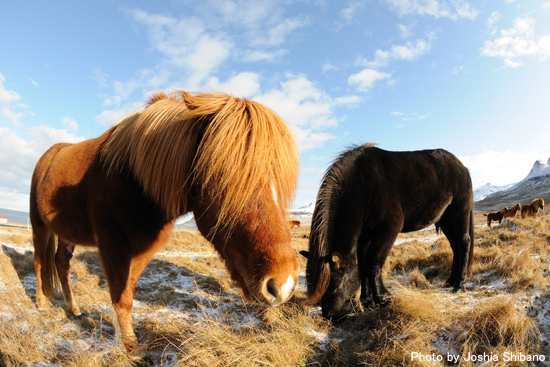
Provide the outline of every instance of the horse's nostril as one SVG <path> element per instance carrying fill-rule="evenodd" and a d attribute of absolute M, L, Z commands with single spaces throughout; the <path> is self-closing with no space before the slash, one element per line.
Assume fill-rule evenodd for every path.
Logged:
<path fill-rule="evenodd" d="M 279 297 L 279 292 L 273 278 L 272 278 L 270 279 L 269 279 L 266 285 L 268 293 L 272 295 L 275 299 Z"/>

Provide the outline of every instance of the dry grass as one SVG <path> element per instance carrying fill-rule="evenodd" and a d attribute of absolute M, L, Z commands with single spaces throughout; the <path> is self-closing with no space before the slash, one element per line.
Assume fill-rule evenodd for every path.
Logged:
<path fill-rule="evenodd" d="M 487 229 L 483 217 L 476 218 L 476 240 L 474 273 L 463 291 L 455 293 L 442 286 L 450 270 L 452 255 L 447 241 L 430 230 L 400 236 L 384 268 L 384 278 L 393 295 L 392 303 L 387 308 L 364 310 L 336 326 L 319 317 L 319 308 L 304 304 L 303 286 L 291 302 L 276 308 L 265 308 L 248 304 L 241 299 L 240 292 L 230 282 L 223 263 L 209 243 L 195 231 L 176 231 L 167 247 L 157 254 L 137 284 L 134 308 L 134 326 L 147 358 L 140 360 L 130 360 L 115 342 L 109 295 L 97 251 L 78 247 L 72 262 L 72 275 L 75 294 L 85 315 L 78 320 L 64 312 L 62 297 L 54 298 L 49 309 L 39 312 L 34 303 L 35 283 L 29 232 L 24 229 L 8 229 L 0 233 L 0 367 L 38 364 L 72 366 L 129 366 L 133 365 L 180 366 L 437 366 L 427 356 L 459 356 L 459 366 L 476 366 L 465 358 L 468 354 L 498 357 L 499 361 L 487 360 L 483 366 L 534 365 L 523 362 L 503 362 L 505 353 L 549 356 L 550 327 L 544 321 L 550 311 L 545 305 L 550 303 L 548 273 L 550 237 L 550 216 L 543 216 L 535 220 L 514 220 L 499 228 Z M 295 252 L 308 248 L 309 226 L 291 230 Z M 305 259 L 299 256 L 300 267 L 305 270 Z"/>

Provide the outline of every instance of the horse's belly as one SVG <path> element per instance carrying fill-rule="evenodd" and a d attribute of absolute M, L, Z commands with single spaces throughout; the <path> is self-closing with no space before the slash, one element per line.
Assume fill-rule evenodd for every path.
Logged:
<path fill-rule="evenodd" d="M 410 213 L 405 220 L 403 228 L 401 232 L 411 232 L 423 229 L 439 221 L 450 203 L 452 199 L 450 198 L 446 200 L 440 200 L 439 203 L 434 203 L 431 205 L 427 205 L 418 210 L 414 213 Z"/>

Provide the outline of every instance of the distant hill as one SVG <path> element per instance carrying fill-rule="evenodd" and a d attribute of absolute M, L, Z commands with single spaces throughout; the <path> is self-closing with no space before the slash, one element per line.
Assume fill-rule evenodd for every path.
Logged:
<path fill-rule="evenodd" d="M 542 197 L 546 202 L 550 202 L 550 158 L 546 164 L 540 160 L 536 161 L 533 167 L 527 176 L 521 181 L 508 189 L 496 192 L 487 196 L 482 200 L 475 202 L 475 211 L 480 212 L 496 211 L 507 205 L 509 207 L 519 202 L 523 205 L 530 203 L 532 199 Z"/>
<path fill-rule="evenodd" d="M 4 209 L 0 208 L 0 216 L 4 216 L 7 217 L 8 222 L 13 223 L 25 224 L 25 225 L 29 222 L 30 224 L 29 213 L 25 212 L 12 210 L 8 209 Z"/>
<path fill-rule="evenodd" d="M 474 190 L 474 201 L 478 201 L 482 200 L 488 196 L 492 194 L 497 192 L 506 190 L 514 186 L 516 183 L 509 184 L 507 185 L 497 186 L 490 184 L 492 183 L 488 183 Z"/>

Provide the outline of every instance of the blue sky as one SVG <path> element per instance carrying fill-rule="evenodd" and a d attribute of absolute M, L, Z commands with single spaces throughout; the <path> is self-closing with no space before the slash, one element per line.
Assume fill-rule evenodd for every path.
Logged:
<path fill-rule="evenodd" d="M 0 207 L 27 211 L 31 172 L 40 155 L 52 144 L 62 141 L 76 142 L 96 137 L 120 118 L 140 108 L 154 90 L 221 91 L 259 101 L 276 110 L 292 128 L 300 148 L 301 174 L 295 207 L 306 205 L 315 200 L 321 177 L 338 152 L 352 144 L 375 142 L 387 150 L 410 150 L 444 148 L 456 154 L 470 170 L 475 188 L 486 183 L 507 184 L 523 179 L 537 159 L 547 161 L 550 152 L 550 1 L 491 0 L 485 1 L 446 0 L 282 1 L 213 0 L 152 2 L 148 1 L 99 0 L 91 2 L 59 1 L 8 2 L 2 5 L 0 24 Z"/>

